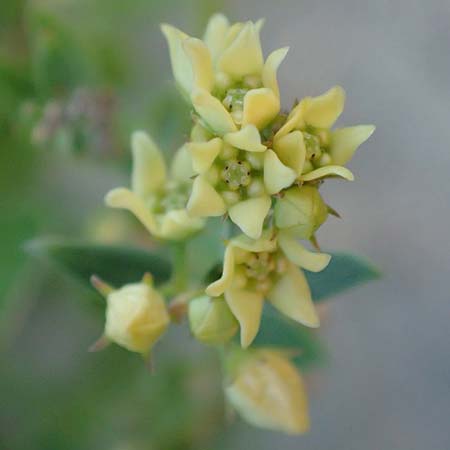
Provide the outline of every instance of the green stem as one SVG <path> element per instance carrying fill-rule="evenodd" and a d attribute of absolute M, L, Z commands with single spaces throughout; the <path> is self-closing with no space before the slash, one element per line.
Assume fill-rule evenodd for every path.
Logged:
<path fill-rule="evenodd" d="M 172 244 L 173 264 L 174 269 L 173 273 L 171 283 L 170 283 L 173 287 L 174 292 L 177 294 L 184 292 L 186 290 L 188 283 L 188 265 L 186 256 L 187 254 L 186 241 L 183 241 Z"/>

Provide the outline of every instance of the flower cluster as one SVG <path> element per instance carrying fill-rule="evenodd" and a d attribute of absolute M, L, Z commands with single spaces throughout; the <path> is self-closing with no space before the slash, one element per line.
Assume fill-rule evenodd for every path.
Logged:
<path fill-rule="evenodd" d="M 316 242 L 315 232 L 334 210 L 325 203 L 319 191 L 324 179 L 337 177 L 353 181 L 353 174 L 344 166 L 352 157 L 357 148 L 374 132 L 374 126 L 366 125 L 332 129 L 344 109 L 345 93 L 341 87 L 334 87 L 318 97 L 305 97 L 288 112 L 281 108 L 277 71 L 289 48 L 280 48 L 264 58 L 259 39 L 263 21 L 230 24 L 224 15 L 217 14 L 210 19 L 203 39 L 194 38 L 170 25 L 161 25 L 168 44 L 174 79 L 181 93 L 192 107 L 193 125 L 189 140 L 175 153 L 169 172 L 161 151 L 148 135 L 140 131 L 132 135 L 133 166 L 130 189 L 122 187 L 111 190 L 106 197 L 106 205 L 131 211 L 156 239 L 177 245 L 202 230 L 208 217 L 221 216 L 231 224 L 224 251 L 222 274 L 212 283 L 201 286 L 191 295 L 178 283 L 176 292 L 166 290 L 174 299 L 167 309 L 162 298 L 148 282 L 127 286 L 108 294 L 106 337 L 132 351 L 146 353 L 165 330 L 170 320 L 187 314 L 192 335 L 200 342 L 216 345 L 227 344 L 225 393 L 230 402 L 243 418 L 254 424 L 293 433 L 304 432 L 308 427 L 305 392 L 300 376 L 285 354 L 275 350 L 249 348 L 259 331 L 264 301 L 270 302 L 280 313 L 307 327 L 319 327 L 319 320 L 303 270 L 318 272 L 328 265 L 331 255 L 308 249 L 300 240 Z M 240 350 L 232 341 L 240 329 Z"/>

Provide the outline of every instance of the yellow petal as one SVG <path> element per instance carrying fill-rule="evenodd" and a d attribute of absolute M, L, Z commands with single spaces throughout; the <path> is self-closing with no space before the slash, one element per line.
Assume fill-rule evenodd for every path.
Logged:
<path fill-rule="evenodd" d="M 259 75 L 263 66 L 263 56 L 259 36 L 259 32 L 252 22 L 247 22 L 229 47 L 225 49 L 218 61 L 218 65 L 219 69 L 235 79 L 239 79 L 249 75 Z"/>
<path fill-rule="evenodd" d="M 277 97 L 279 97 L 279 89 L 277 79 L 277 71 L 281 63 L 284 59 L 287 54 L 289 47 L 285 47 L 280 49 L 276 50 L 270 54 L 265 63 L 263 69 L 262 74 L 262 78 L 263 86 L 270 89 L 274 92 Z"/>
<path fill-rule="evenodd" d="M 254 291 L 232 288 L 225 291 L 225 298 L 227 303 L 240 325 L 240 338 L 242 347 L 246 348 L 251 344 L 259 330 L 263 305 L 263 295 Z"/>
<path fill-rule="evenodd" d="M 275 118 L 280 109 L 280 102 L 278 97 L 271 89 L 265 88 L 261 88 L 257 89 L 253 89 L 247 92 L 244 97 L 242 125 L 253 124 L 259 129 L 263 128 Z"/>
<path fill-rule="evenodd" d="M 230 287 L 233 280 L 235 263 L 234 252 L 232 245 L 228 245 L 225 251 L 223 265 L 223 269 L 221 278 L 210 284 L 206 289 L 206 294 L 213 297 L 217 297 L 223 294 L 226 289 Z"/>
<path fill-rule="evenodd" d="M 194 181 L 191 194 L 187 206 L 188 214 L 194 217 L 222 216 L 226 211 L 226 206 L 221 196 L 217 192 L 202 176 L 198 176 Z"/>
<path fill-rule="evenodd" d="M 133 192 L 125 188 L 117 188 L 110 191 L 105 197 L 105 202 L 107 206 L 115 208 L 126 209 L 133 213 L 136 217 L 147 229 L 152 234 L 159 236 L 159 228 L 153 215 L 147 207 L 142 199 Z"/>
<path fill-rule="evenodd" d="M 335 130 L 331 134 L 331 141 L 329 151 L 333 164 L 340 165 L 345 165 L 353 156 L 357 148 L 369 138 L 375 130 L 375 126 L 371 125 L 360 125 L 358 126 L 348 127 Z"/>
<path fill-rule="evenodd" d="M 231 133 L 226 134 L 224 137 L 224 141 L 229 144 L 239 149 L 248 151 L 253 152 L 264 152 L 267 147 L 261 144 L 261 137 L 257 128 L 253 124 L 249 124 L 244 126 L 238 131 Z"/>
<path fill-rule="evenodd" d="M 170 173 L 173 178 L 178 181 L 186 181 L 196 174 L 193 169 L 192 158 L 188 149 L 186 145 L 183 145 L 174 155 L 172 160 Z"/>
<path fill-rule="evenodd" d="M 210 93 L 202 89 L 197 89 L 192 93 L 191 98 L 192 103 L 196 111 L 207 125 L 216 133 L 220 136 L 237 130 L 236 126 L 230 114 L 219 100 L 211 95 Z"/>
<path fill-rule="evenodd" d="M 172 69 L 175 80 L 182 89 L 185 95 L 189 96 L 192 88 L 193 80 L 193 75 L 192 66 L 189 58 L 182 46 L 182 42 L 189 37 L 187 34 L 172 26 L 167 24 L 162 24 L 161 29 L 168 43 Z"/>
<path fill-rule="evenodd" d="M 345 91 L 339 86 L 335 86 L 323 94 L 317 97 L 305 99 L 307 103 L 304 114 L 304 119 L 307 124 L 319 128 L 330 128 L 335 122 L 342 112 L 344 107 L 345 99 Z"/>
<path fill-rule="evenodd" d="M 268 300 L 281 312 L 292 319 L 306 326 L 315 328 L 319 326 L 319 319 L 312 301 L 309 287 L 306 279 L 303 273 L 294 264 L 289 264 L 288 270 L 278 281 L 267 296 Z"/>
<path fill-rule="evenodd" d="M 232 206 L 229 210 L 229 214 L 232 221 L 248 236 L 254 239 L 258 239 L 261 235 L 264 221 L 271 206 L 271 201 L 269 196 L 264 196 L 262 197 L 252 198 L 240 202 Z"/>
<path fill-rule="evenodd" d="M 204 220 L 200 218 L 193 218 L 188 215 L 186 209 L 181 209 L 177 210 L 172 210 L 163 215 L 160 226 L 160 234 L 162 238 L 176 240 L 183 239 L 187 236 L 203 228 L 204 224 Z"/>
<path fill-rule="evenodd" d="M 214 14 L 209 20 L 207 25 L 205 34 L 203 40 L 208 47 L 211 53 L 213 60 L 215 61 L 223 51 L 225 43 L 225 37 L 229 28 L 229 22 L 227 18 L 222 14 Z"/>
<path fill-rule="evenodd" d="M 223 141 L 219 138 L 214 138 L 209 141 L 205 142 L 191 142 L 186 145 L 192 157 L 192 163 L 194 171 L 199 174 L 203 174 L 210 169 L 214 161 L 220 152 L 223 146 Z"/>
<path fill-rule="evenodd" d="M 294 170 L 297 175 L 301 175 L 306 157 L 306 149 L 302 133 L 297 130 L 289 133 L 274 141 L 274 150 L 282 162 L 289 167 Z"/>
<path fill-rule="evenodd" d="M 276 142 L 288 134 L 294 129 L 298 129 L 304 126 L 304 121 L 303 116 L 306 105 L 304 100 L 303 100 L 295 106 L 291 111 L 288 117 L 286 122 L 278 131 L 275 135 L 274 140 Z"/>
<path fill-rule="evenodd" d="M 275 152 L 269 149 L 265 154 L 264 163 L 264 183 L 268 194 L 272 195 L 279 192 L 283 189 L 291 186 L 297 177 L 296 172 L 282 163 Z"/>
<path fill-rule="evenodd" d="M 132 190 L 139 196 L 145 196 L 157 190 L 165 183 L 166 177 L 166 166 L 161 152 L 158 147 L 150 137 L 144 132 L 138 131 L 133 133 L 132 138 L 132 144 L 133 166 L 131 180 Z"/>
<path fill-rule="evenodd" d="M 182 46 L 189 59 L 191 64 L 192 76 L 193 77 L 191 89 L 196 88 L 202 88 L 209 92 L 212 90 L 214 83 L 214 75 L 211 56 L 207 47 L 201 40 L 194 38 L 188 38 L 182 42 Z"/>
<path fill-rule="evenodd" d="M 277 248 L 277 240 L 273 236 L 271 230 L 265 230 L 259 239 L 252 239 L 247 236 L 243 234 L 236 237 L 231 240 L 230 243 L 233 247 L 244 250 L 248 252 L 274 252 Z"/>
<path fill-rule="evenodd" d="M 312 252 L 308 250 L 295 238 L 287 233 L 280 232 L 278 238 L 279 245 L 288 259 L 293 263 L 309 271 L 314 272 L 322 271 L 329 263 L 331 259 L 331 255 L 320 253 Z"/>
<path fill-rule="evenodd" d="M 349 181 L 353 181 L 354 177 L 351 171 L 344 167 L 335 165 L 329 165 L 331 166 L 326 166 L 316 169 L 301 176 L 301 181 L 309 181 L 316 180 L 328 177 L 339 177 L 345 179 Z"/>

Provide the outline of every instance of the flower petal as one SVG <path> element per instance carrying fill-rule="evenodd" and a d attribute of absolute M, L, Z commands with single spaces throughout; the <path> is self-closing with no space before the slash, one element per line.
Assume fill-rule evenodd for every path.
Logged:
<path fill-rule="evenodd" d="M 223 146 L 223 141 L 219 138 L 214 138 L 209 141 L 205 142 L 192 142 L 185 144 L 190 153 L 192 157 L 192 163 L 194 171 L 199 174 L 202 174 L 209 170 L 214 161 L 219 154 Z"/>
<path fill-rule="evenodd" d="M 227 133 L 233 132 L 237 130 L 236 126 L 230 114 L 219 100 L 211 95 L 209 92 L 203 89 L 195 89 L 191 96 L 192 103 L 196 111 L 207 125 L 216 133 L 221 136 Z"/>
<path fill-rule="evenodd" d="M 242 201 L 232 206 L 229 210 L 229 214 L 232 221 L 248 236 L 254 239 L 258 239 L 261 235 L 264 221 L 271 206 L 271 201 L 269 196 L 261 196 L 263 197 L 252 198 Z"/>
<path fill-rule="evenodd" d="M 265 88 L 261 88 L 257 89 L 253 89 L 247 92 L 244 97 L 243 108 L 242 126 L 249 124 L 255 125 L 258 129 L 262 129 L 276 117 L 280 109 L 280 101 L 278 97 L 271 89 Z"/>
<path fill-rule="evenodd" d="M 301 181 L 311 181 L 320 179 L 328 177 L 339 177 L 345 179 L 349 181 L 354 181 L 354 176 L 351 171 L 344 167 L 335 165 L 329 165 L 331 166 L 326 166 L 316 169 L 301 176 Z"/>
<path fill-rule="evenodd" d="M 340 86 L 336 86 L 319 96 L 305 99 L 307 105 L 304 114 L 304 119 L 307 124 L 319 128 L 330 128 L 335 122 L 342 112 L 344 107 L 345 99 L 345 92 Z"/>
<path fill-rule="evenodd" d="M 202 88 L 209 92 L 212 90 L 214 83 L 214 74 L 211 56 L 207 47 L 200 39 L 194 38 L 188 38 L 182 42 L 182 46 L 189 59 L 193 76 L 191 90 L 194 88 Z"/>
<path fill-rule="evenodd" d="M 371 125 L 360 125 L 358 126 L 348 127 L 335 130 L 331 134 L 329 153 L 334 164 L 341 165 L 345 165 L 353 156 L 357 148 L 369 138 L 375 130 L 375 126 Z"/>
<path fill-rule="evenodd" d="M 288 116 L 287 120 L 285 123 L 278 131 L 275 135 L 274 140 L 276 142 L 291 132 L 292 130 L 301 128 L 304 124 L 303 116 L 305 108 L 305 101 L 303 100 L 295 106 L 291 111 Z"/>
<path fill-rule="evenodd" d="M 293 264 L 289 264 L 288 270 L 278 281 L 267 296 L 268 300 L 281 312 L 292 319 L 306 326 L 315 328 L 319 326 L 319 319 L 312 301 L 309 287 L 306 279 L 302 271 Z"/>
<path fill-rule="evenodd" d="M 262 78 L 263 86 L 272 90 L 278 98 L 280 96 L 278 84 L 277 79 L 277 71 L 281 63 L 286 56 L 289 49 L 289 47 L 285 47 L 274 51 L 267 58 L 263 68 L 262 74 Z"/>
<path fill-rule="evenodd" d="M 221 278 L 210 284 L 205 290 L 206 294 L 213 297 L 217 297 L 223 294 L 225 290 L 229 288 L 233 280 L 234 272 L 235 261 L 233 247 L 230 245 L 228 245 L 225 251 L 223 265 L 223 269 Z"/>
<path fill-rule="evenodd" d="M 296 172 L 282 163 L 275 152 L 269 149 L 265 154 L 264 163 L 264 183 L 268 194 L 272 195 L 279 192 L 283 189 L 291 186 L 297 177 Z"/>
<path fill-rule="evenodd" d="M 160 235 L 166 239 L 183 239 L 187 236 L 201 229 L 204 225 L 204 220 L 200 218 L 193 218 L 188 215 L 186 209 L 180 209 L 178 210 L 172 210 L 163 215 L 160 226 Z"/>
<path fill-rule="evenodd" d="M 155 218 L 143 201 L 138 195 L 126 188 L 117 188 L 108 192 L 104 199 L 107 206 L 114 208 L 126 209 L 133 213 L 137 218 L 147 229 L 150 233 L 156 236 L 159 236 L 159 228 Z"/>
<path fill-rule="evenodd" d="M 331 255 L 320 253 L 312 252 L 308 250 L 294 237 L 287 233 L 280 232 L 278 238 L 279 245 L 288 259 L 293 263 L 311 272 L 320 272 L 327 266 L 331 259 Z"/>
<path fill-rule="evenodd" d="M 246 348 L 251 344 L 259 330 L 262 312 L 264 297 L 259 293 L 254 291 L 232 288 L 225 291 L 225 299 L 233 314 L 240 324 L 240 338 L 242 347 Z"/>
<path fill-rule="evenodd" d="M 193 169 L 192 157 L 185 143 L 181 148 L 180 147 L 174 155 L 172 160 L 170 173 L 173 178 L 178 181 L 186 181 L 196 174 Z"/>
<path fill-rule="evenodd" d="M 262 234 L 260 238 L 256 240 L 250 238 L 246 235 L 242 234 L 232 239 L 230 243 L 234 247 L 244 250 L 248 252 L 274 252 L 277 248 L 277 240 L 273 236 L 272 230 L 265 230 Z"/>
<path fill-rule="evenodd" d="M 251 22 L 247 22 L 228 48 L 225 49 L 218 61 L 218 66 L 220 70 L 226 73 L 233 78 L 238 79 L 242 78 L 248 75 L 259 75 L 263 67 L 263 58 L 258 28 Z"/>
<path fill-rule="evenodd" d="M 283 163 L 295 171 L 297 175 L 301 175 L 306 157 L 306 149 L 302 133 L 297 130 L 289 133 L 274 141 L 274 150 Z"/>
<path fill-rule="evenodd" d="M 225 42 L 225 37 L 230 26 L 229 22 L 226 16 L 220 14 L 215 14 L 209 19 L 204 36 L 203 40 L 208 47 L 211 53 L 212 57 L 214 61 L 219 57 L 222 52 L 224 48 Z"/>
<path fill-rule="evenodd" d="M 132 136 L 132 144 L 133 166 L 131 180 L 132 190 L 139 196 L 145 196 L 159 189 L 166 182 L 166 166 L 161 151 L 151 138 L 144 131 L 135 131 Z"/>
<path fill-rule="evenodd" d="M 168 24 L 162 24 L 161 29 L 168 43 L 171 62 L 173 75 L 175 80 L 182 89 L 185 95 L 189 96 L 192 88 L 193 76 L 192 66 L 189 58 L 182 46 L 182 42 L 189 37 L 187 34 L 176 28 Z"/>
<path fill-rule="evenodd" d="M 194 217 L 222 216 L 226 211 L 226 206 L 221 196 L 217 192 L 202 176 L 198 176 L 194 181 L 191 194 L 187 206 L 188 214 Z"/>
<path fill-rule="evenodd" d="M 224 141 L 229 144 L 239 149 L 248 151 L 253 152 L 263 152 L 268 148 L 261 144 L 261 137 L 257 128 L 253 124 L 249 124 L 244 126 L 238 131 L 231 133 L 226 134 L 224 137 Z"/>

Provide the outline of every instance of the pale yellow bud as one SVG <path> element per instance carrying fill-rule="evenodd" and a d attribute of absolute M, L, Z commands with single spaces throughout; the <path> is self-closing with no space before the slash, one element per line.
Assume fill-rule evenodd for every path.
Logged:
<path fill-rule="evenodd" d="M 142 353 L 147 353 L 168 327 L 170 320 L 163 297 L 151 286 L 151 282 L 142 282 L 140 283 L 126 285 L 119 289 L 113 291 L 107 295 L 107 302 L 105 332 L 105 336 L 119 345 L 131 351 Z"/>
<path fill-rule="evenodd" d="M 237 333 L 239 327 L 237 321 L 234 317 L 223 297 L 218 297 L 212 298 L 207 296 L 203 296 L 192 300 L 189 303 L 188 315 L 190 327 L 192 333 L 196 339 L 206 344 L 219 344 L 227 342 Z"/>

